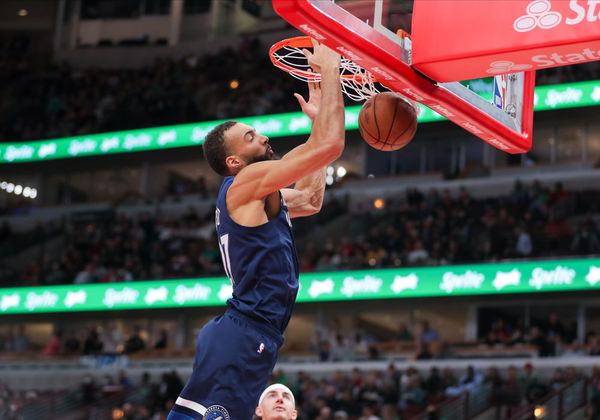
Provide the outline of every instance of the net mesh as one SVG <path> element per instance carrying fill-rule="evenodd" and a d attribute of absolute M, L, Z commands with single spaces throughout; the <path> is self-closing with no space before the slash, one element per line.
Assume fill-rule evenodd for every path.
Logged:
<path fill-rule="evenodd" d="M 345 57 L 342 56 L 340 69 L 341 77 L 342 90 L 345 95 L 354 101 L 361 102 L 380 92 L 381 85 L 379 85 L 371 73 L 361 67 Z M 321 82 L 321 74 L 313 72 L 301 48 L 293 46 L 283 46 L 271 54 L 274 64 L 278 67 L 289 73 L 294 77 L 305 82 Z"/>

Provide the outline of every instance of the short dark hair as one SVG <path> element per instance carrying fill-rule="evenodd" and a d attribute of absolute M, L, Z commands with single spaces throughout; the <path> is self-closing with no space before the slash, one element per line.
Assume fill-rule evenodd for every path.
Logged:
<path fill-rule="evenodd" d="M 230 120 L 222 123 L 213 128 L 206 136 L 202 146 L 205 157 L 212 169 L 221 176 L 226 176 L 230 175 L 229 170 L 225 162 L 227 155 L 227 148 L 225 144 L 225 138 L 224 133 L 230 128 L 238 122 Z"/>

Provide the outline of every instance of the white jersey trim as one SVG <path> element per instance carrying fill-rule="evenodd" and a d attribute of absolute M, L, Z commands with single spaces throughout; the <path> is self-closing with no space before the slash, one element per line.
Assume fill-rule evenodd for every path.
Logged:
<path fill-rule="evenodd" d="M 204 416 L 207 410 L 207 408 L 200 404 L 193 401 L 178 397 L 175 403 L 177 405 L 182 406 L 197 412 L 203 416 Z"/>

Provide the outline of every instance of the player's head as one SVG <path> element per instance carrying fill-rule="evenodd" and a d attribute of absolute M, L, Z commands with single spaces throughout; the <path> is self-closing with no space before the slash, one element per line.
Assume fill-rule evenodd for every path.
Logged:
<path fill-rule="evenodd" d="M 257 133 L 254 128 L 245 124 L 234 121 L 228 121 L 218 125 L 206 135 L 203 145 L 204 154 L 209 164 L 214 171 L 223 176 L 235 175 L 244 167 L 250 164 L 261 161 L 274 159 L 276 158 L 270 146 L 268 137 Z"/>
<path fill-rule="evenodd" d="M 295 420 L 298 414 L 295 408 L 295 399 L 293 394 L 289 388 L 282 384 L 273 384 L 266 388 L 260 397 L 259 404 L 255 410 L 255 415 L 264 420 Z"/>

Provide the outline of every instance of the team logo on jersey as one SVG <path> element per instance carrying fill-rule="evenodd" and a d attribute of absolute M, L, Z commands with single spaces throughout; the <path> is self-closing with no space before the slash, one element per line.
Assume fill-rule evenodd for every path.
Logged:
<path fill-rule="evenodd" d="M 265 348 L 265 344 L 261 342 L 258 348 L 257 352 L 258 354 L 262 354 L 262 352 L 263 352 Z"/>
<path fill-rule="evenodd" d="M 213 405 L 208 408 L 204 415 L 204 420 L 231 420 L 228 412 L 223 406 L 219 405 Z"/>

